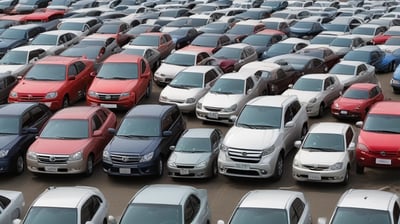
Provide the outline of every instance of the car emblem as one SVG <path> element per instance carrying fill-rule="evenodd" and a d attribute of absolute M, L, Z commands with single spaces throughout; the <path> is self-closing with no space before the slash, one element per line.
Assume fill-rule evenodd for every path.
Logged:
<path fill-rule="evenodd" d="M 122 159 L 123 162 L 127 162 L 129 158 L 127 156 L 123 156 Z"/>
<path fill-rule="evenodd" d="M 242 156 L 247 156 L 247 152 L 242 152 Z"/>
<path fill-rule="evenodd" d="M 106 95 L 105 98 L 106 99 L 111 99 L 111 96 L 110 95 Z"/>
<path fill-rule="evenodd" d="M 33 96 L 30 94 L 28 95 L 28 99 L 32 99 Z"/>
<path fill-rule="evenodd" d="M 381 151 L 380 154 L 382 156 L 386 156 L 386 152 L 385 151 Z"/>
<path fill-rule="evenodd" d="M 50 156 L 49 159 L 49 161 L 54 162 L 55 162 L 56 159 L 55 156 Z"/>

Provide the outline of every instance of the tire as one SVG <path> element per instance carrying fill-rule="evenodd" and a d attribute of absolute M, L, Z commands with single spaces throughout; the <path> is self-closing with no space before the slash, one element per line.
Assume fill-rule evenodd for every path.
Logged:
<path fill-rule="evenodd" d="M 274 171 L 273 178 L 274 180 L 278 180 L 281 179 L 282 175 L 283 175 L 284 163 L 283 155 L 281 154 L 280 154 L 277 161 L 275 165 L 275 169 Z"/>
<path fill-rule="evenodd" d="M 23 154 L 20 154 L 16 157 L 14 166 L 13 171 L 16 175 L 19 175 L 23 173 L 25 169 L 25 162 Z"/>
<path fill-rule="evenodd" d="M 388 67 L 387 73 L 388 72 L 389 73 L 390 72 L 394 72 L 396 68 L 395 63 L 393 62 L 391 62 Z"/>
<path fill-rule="evenodd" d="M 164 172 L 164 162 L 162 158 L 160 157 L 158 162 L 158 166 L 157 175 L 158 177 L 162 177 Z"/>
<path fill-rule="evenodd" d="M 346 185 L 349 183 L 350 175 L 350 171 L 348 166 L 346 169 L 346 172 L 345 177 L 341 184 L 345 186 Z"/>
<path fill-rule="evenodd" d="M 89 156 L 87 160 L 85 175 L 87 177 L 91 176 L 93 174 L 94 166 L 94 160 L 93 155 L 89 155 Z"/>
<path fill-rule="evenodd" d="M 159 59 L 155 64 L 153 68 L 153 71 L 155 71 L 160 67 L 161 63 L 161 62 Z"/>
<path fill-rule="evenodd" d="M 146 89 L 145 98 L 150 98 L 152 90 L 152 81 L 150 81 Z"/>
<path fill-rule="evenodd" d="M 305 125 L 304 123 L 301 131 L 301 140 L 304 140 L 305 137 L 308 132 L 308 126 L 306 122 Z"/>
<path fill-rule="evenodd" d="M 69 106 L 70 105 L 68 96 L 64 96 L 62 104 L 62 108 L 65 108 Z"/>
<path fill-rule="evenodd" d="M 364 168 L 365 170 L 364 166 L 362 166 L 358 164 L 356 164 L 356 173 L 359 174 L 364 174 Z"/>
<path fill-rule="evenodd" d="M 214 177 L 218 176 L 218 166 L 216 161 L 215 161 L 212 166 L 211 169 L 211 178 L 216 178 Z"/>
<path fill-rule="evenodd" d="M 322 117 L 324 112 L 325 107 L 324 104 L 325 103 L 321 103 L 319 107 L 318 113 L 318 117 Z"/>

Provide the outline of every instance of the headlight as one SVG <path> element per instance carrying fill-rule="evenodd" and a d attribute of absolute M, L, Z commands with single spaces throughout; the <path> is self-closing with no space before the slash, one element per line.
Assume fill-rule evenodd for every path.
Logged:
<path fill-rule="evenodd" d="M 196 101 L 196 99 L 194 98 L 188 98 L 187 100 L 186 98 L 186 103 L 195 103 Z"/>
<path fill-rule="evenodd" d="M 343 165 L 343 162 L 340 162 L 336 163 L 330 166 L 330 170 L 338 170 L 342 169 Z"/>
<path fill-rule="evenodd" d="M 299 160 L 298 159 L 294 159 L 293 162 L 293 166 L 297 167 L 301 167 L 302 166 Z"/>
<path fill-rule="evenodd" d="M 262 153 L 262 156 L 265 156 L 271 154 L 274 150 L 274 148 L 276 147 L 272 146 L 271 147 L 264 149 Z"/>
<path fill-rule="evenodd" d="M 130 93 L 128 92 L 124 92 L 120 94 L 120 95 L 121 98 L 125 97 L 129 97 L 130 95 Z"/>
<path fill-rule="evenodd" d="M 207 161 L 203 161 L 201 162 L 194 167 L 198 168 L 203 168 L 207 166 Z"/>
<path fill-rule="evenodd" d="M 162 96 L 160 95 L 159 101 L 166 101 L 169 99 L 165 96 Z"/>
<path fill-rule="evenodd" d="M 88 94 L 89 96 L 95 98 L 99 98 L 98 93 L 94 91 L 90 90 L 89 89 Z"/>
<path fill-rule="evenodd" d="M 167 166 L 170 167 L 176 167 L 176 162 L 175 164 L 176 156 L 175 154 L 171 154 L 171 155 L 167 162 Z"/>
<path fill-rule="evenodd" d="M 233 105 L 228 108 L 225 108 L 221 111 L 228 112 L 232 112 L 236 110 L 237 108 L 237 104 L 235 104 Z"/>
<path fill-rule="evenodd" d="M 310 99 L 309 102 L 310 103 L 316 103 L 317 102 L 317 98 L 313 97 L 315 98 Z"/>
<path fill-rule="evenodd" d="M 9 97 L 12 98 L 18 98 L 18 93 L 14 91 L 12 91 L 11 93 L 10 91 Z"/>
<path fill-rule="evenodd" d="M 106 162 L 107 162 L 111 163 L 112 162 L 111 157 L 108 151 L 109 150 L 104 150 L 103 153 L 103 161 Z"/>
<path fill-rule="evenodd" d="M 142 156 L 141 160 L 139 161 L 141 162 L 145 162 L 149 161 L 153 158 L 154 152 L 149 152 L 151 153 L 148 153 Z"/>
<path fill-rule="evenodd" d="M 37 160 L 37 154 L 34 152 L 28 151 L 27 154 L 27 159 L 32 160 Z"/>
<path fill-rule="evenodd" d="M 202 109 L 202 103 L 198 102 L 196 106 L 198 109 Z"/>
<path fill-rule="evenodd" d="M 46 94 L 45 99 L 52 99 L 56 98 L 58 94 L 56 93 L 58 92 L 50 92 Z"/>
<path fill-rule="evenodd" d="M 9 151 L 9 149 L 5 149 L 7 150 L 0 150 L 0 158 L 2 158 L 6 157 Z"/>
<path fill-rule="evenodd" d="M 82 160 L 83 156 L 82 158 L 83 154 L 82 151 L 77 152 L 75 153 L 70 155 L 68 160 L 71 161 L 75 161 Z"/>
<path fill-rule="evenodd" d="M 369 150 L 367 146 L 361 143 L 360 142 L 357 146 L 357 150 L 358 149 L 361 151 L 368 152 Z"/>
<path fill-rule="evenodd" d="M 221 144 L 220 149 L 220 151 L 224 151 L 223 152 L 227 151 L 229 147 L 223 144 Z"/>

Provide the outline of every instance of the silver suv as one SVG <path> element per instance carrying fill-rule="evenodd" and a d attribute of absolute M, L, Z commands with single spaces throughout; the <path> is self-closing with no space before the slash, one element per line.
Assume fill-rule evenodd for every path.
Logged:
<path fill-rule="evenodd" d="M 305 107 L 300 104 L 297 96 L 277 96 L 262 96 L 255 98 L 247 103 L 237 118 L 233 117 L 235 121 L 234 126 L 229 129 L 223 141 L 220 151 L 218 161 L 219 172 L 224 175 L 231 176 L 243 177 L 264 178 L 272 177 L 279 180 L 283 173 L 284 159 L 293 147 L 296 140 L 305 136 L 308 130 L 308 119 Z"/>

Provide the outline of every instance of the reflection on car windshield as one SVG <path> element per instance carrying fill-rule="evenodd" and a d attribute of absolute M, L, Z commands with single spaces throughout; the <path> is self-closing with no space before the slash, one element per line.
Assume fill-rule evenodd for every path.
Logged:
<path fill-rule="evenodd" d="M 32 40 L 31 45 L 57 45 L 57 35 L 39 34 L 37 37 Z"/>
<path fill-rule="evenodd" d="M 293 87 L 293 89 L 297 90 L 306 91 L 311 91 L 318 92 L 322 90 L 323 88 L 323 80 L 319 79 L 301 78 L 298 80 L 297 80 Z"/>
<path fill-rule="evenodd" d="M 128 137 L 155 137 L 160 136 L 161 130 L 160 124 L 160 120 L 158 118 L 148 117 L 126 117 L 122 122 L 117 132 L 117 136 Z"/>
<path fill-rule="evenodd" d="M 144 204 L 134 203 L 129 205 L 129 206 L 121 219 L 120 224 L 130 224 L 134 223 L 147 224 L 158 224 L 162 223 L 171 224 L 182 224 L 182 214 L 181 207 L 177 205 L 157 204 Z"/>
<path fill-rule="evenodd" d="M 24 79 L 27 80 L 32 80 L 51 81 L 62 81 L 66 79 L 66 67 L 65 65 L 53 64 L 37 64 L 31 68 L 25 76 Z"/>
<path fill-rule="evenodd" d="M 362 51 L 351 51 L 345 55 L 343 59 L 345 60 L 352 61 L 361 61 L 367 63 L 371 62 L 370 61 L 370 53 Z"/>
<path fill-rule="evenodd" d="M 282 112 L 282 108 L 278 107 L 256 106 L 250 105 L 246 105 L 240 114 L 237 121 L 236 125 L 245 127 L 250 128 L 270 129 L 271 128 L 280 128 L 281 126 Z"/>
<path fill-rule="evenodd" d="M 77 224 L 78 217 L 76 208 L 71 208 L 49 207 L 37 207 L 35 206 L 30 209 L 23 223 L 38 224 L 50 223 L 65 224 Z"/>
<path fill-rule="evenodd" d="M 180 152 L 192 152 L 190 153 L 197 152 L 211 152 L 211 142 L 209 138 L 197 138 L 184 137 L 180 138 L 176 146 L 175 151 Z"/>
<path fill-rule="evenodd" d="M 286 224 L 288 223 L 288 219 L 286 211 L 284 209 L 262 208 L 253 208 L 239 207 L 235 212 L 230 223 L 231 224 L 243 224 L 247 223 L 256 224 Z"/>
<path fill-rule="evenodd" d="M 130 45 L 145 46 L 158 46 L 159 44 L 159 38 L 158 36 L 144 35 L 143 36 L 139 36 L 132 40 L 132 43 L 131 41 Z"/>
<path fill-rule="evenodd" d="M 302 147 L 302 149 L 306 149 L 324 151 L 341 152 L 345 150 L 345 147 L 344 136 L 343 136 L 339 134 L 319 133 L 310 133 L 306 138 Z"/>
<path fill-rule="evenodd" d="M 224 59 L 230 59 L 239 60 L 241 57 L 242 49 L 226 47 L 224 47 L 219 50 L 213 55 L 215 58 Z"/>
<path fill-rule="evenodd" d="M 137 79 L 138 77 L 138 67 L 136 63 L 113 63 L 109 62 L 111 63 L 104 63 L 100 69 L 98 75 L 96 76 L 97 78 L 106 79 Z"/>
<path fill-rule="evenodd" d="M 75 120 L 71 119 L 53 119 L 48 122 L 43 130 L 40 135 L 41 138 L 45 138 L 66 139 L 79 139 L 88 138 L 89 136 L 88 125 L 88 121 L 87 120 L 79 119 Z"/>
<path fill-rule="evenodd" d="M 183 72 L 178 73 L 178 75 L 173 79 L 169 85 L 172 87 L 179 88 L 200 88 L 204 87 L 203 84 L 203 75 L 202 73 L 188 72 L 183 71 Z"/>
<path fill-rule="evenodd" d="M 244 92 L 245 85 L 245 81 L 240 79 L 235 79 L 223 78 L 217 80 L 214 85 L 210 90 L 211 93 L 224 94 L 243 94 Z"/>
<path fill-rule="evenodd" d="M 165 60 L 164 62 L 168 64 L 176 65 L 181 66 L 190 66 L 195 65 L 196 61 L 196 55 L 188 54 L 175 53 L 177 52 L 170 54 Z"/>
<path fill-rule="evenodd" d="M 13 50 L 8 52 L 1 58 L 0 63 L 0 64 L 17 65 L 22 65 L 27 63 L 27 56 L 28 52 L 24 51 L 17 51 Z"/>
<path fill-rule="evenodd" d="M 389 133 L 400 134 L 400 116 L 394 115 L 374 114 L 369 114 L 366 119 L 363 129 L 364 131 L 377 132 Z"/>
<path fill-rule="evenodd" d="M 353 89 L 349 88 L 343 95 L 343 97 L 353 99 L 368 99 L 369 97 L 369 92 L 365 90 L 357 89 Z"/>
<path fill-rule="evenodd" d="M 355 208 L 339 207 L 335 213 L 335 215 L 332 221 L 332 224 L 362 224 L 371 223 L 388 224 L 392 223 L 388 211 L 381 210 L 377 210 L 361 208 Z"/>
<path fill-rule="evenodd" d="M 329 72 L 331 74 L 349 75 L 354 75 L 356 67 L 351 65 L 339 64 L 337 64 L 333 66 Z"/>
<path fill-rule="evenodd" d="M 0 117 L 0 134 L 18 134 L 19 132 L 19 123 L 20 125 L 19 119 L 18 117 L 10 116 L 4 116 Z"/>

